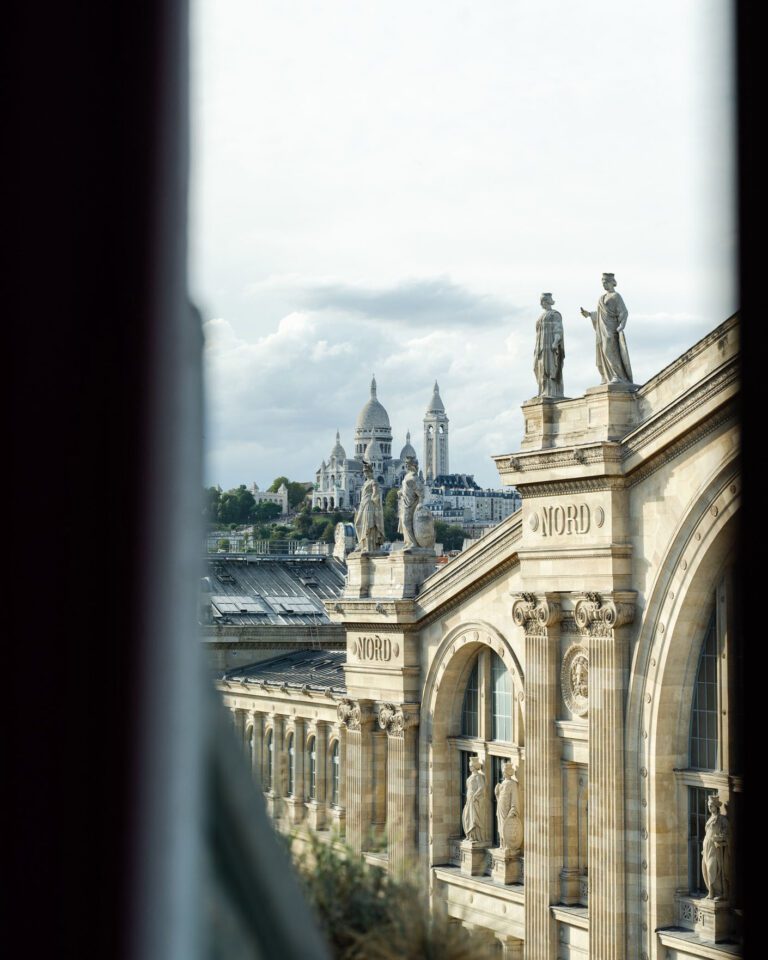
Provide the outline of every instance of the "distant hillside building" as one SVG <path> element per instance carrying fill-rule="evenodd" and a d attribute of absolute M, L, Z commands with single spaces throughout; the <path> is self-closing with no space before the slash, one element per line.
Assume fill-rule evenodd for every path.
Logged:
<path fill-rule="evenodd" d="M 406 435 L 406 442 L 397 458 L 393 457 L 393 436 L 388 413 L 377 397 L 377 384 L 374 376 L 371 381 L 370 396 L 358 415 L 355 428 L 354 447 L 354 457 L 348 458 L 337 431 L 335 444 L 327 461 L 323 460 L 316 473 L 316 482 L 312 497 L 312 506 L 324 510 L 351 509 L 359 505 L 360 491 L 364 482 L 363 463 L 368 462 L 373 465 L 374 475 L 385 490 L 394 487 L 399 487 L 405 473 L 407 456 L 418 456 L 410 441 L 410 431 Z M 445 451 L 447 456 L 447 434 Z"/>
<path fill-rule="evenodd" d="M 493 526 L 518 510 L 521 505 L 520 494 L 514 489 L 482 489 L 475 481 L 473 475 L 461 474 L 437 475 L 433 481 L 427 481 L 427 488 L 429 493 L 428 506 L 436 519 L 466 527 L 474 527 Z"/>
<path fill-rule="evenodd" d="M 448 420 L 443 402 L 440 396 L 438 384 L 435 380 L 432 396 L 426 411 L 423 423 L 424 429 L 424 461 L 422 465 L 424 476 L 427 482 L 441 475 L 447 475 L 449 470 Z"/>
<path fill-rule="evenodd" d="M 289 512 L 288 490 L 284 482 L 282 483 L 276 492 L 261 491 L 255 481 L 248 487 L 249 492 L 253 495 L 257 505 L 261 503 L 274 503 L 280 506 L 283 516 Z"/>

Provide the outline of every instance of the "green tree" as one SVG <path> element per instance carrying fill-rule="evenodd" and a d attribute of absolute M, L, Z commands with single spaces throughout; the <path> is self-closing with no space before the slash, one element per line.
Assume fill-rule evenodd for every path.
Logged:
<path fill-rule="evenodd" d="M 226 538 L 218 539 L 217 549 L 222 550 L 226 552 L 230 552 L 230 540 Z"/>
<path fill-rule="evenodd" d="M 320 539 L 325 542 L 330 543 L 334 542 L 335 534 L 335 523 L 330 519 L 324 526 Z"/>
<path fill-rule="evenodd" d="M 267 502 L 259 502 L 254 505 L 249 514 L 249 521 L 253 523 L 265 523 L 277 519 L 282 513 L 281 508 L 278 504 Z"/>
<path fill-rule="evenodd" d="M 386 494 L 383 511 L 384 515 L 384 528 L 385 536 L 388 541 L 394 541 L 402 538 L 398 533 L 398 490 L 393 488 Z"/>
<path fill-rule="evenodd" d="M 243 524 L 248 522 L 250 514 L 255 505 L 255 500 L 252 494 L 246 489 L 245 484 L 221 494 L 219 502 L 218 517 L 219 522 L 233 524 Z"/>
<path fill-rule="evenodd" d="M 205 523 L 216 524 L 218 521 L 218 516 L 221 491 L 217 486 L 211 486 L 203 490 L 203 515 Z"/>
<path fill-rule="evenodd" d="M 274 479 L 267 492 L 277 492 L 282 484 L 285 484 L 288 494 L 288 498 L 289 508 L 294 509 L 305 501 L 307 491 L 302 483 L 290 481 L 286 476 L 280 476 Z"/>
<path fill-rule="evenodd" d="M 461 550 L 465 536 L 464 530 L 459 525 L 449 525 L 443 521 L 435 520 L 435 529 L 436 541 L 442 544 L 444 551 Z"/>
<path fill-rule="evenodd" d="M 311 516 L 307 512 L 302 512 L 297 517 L 294 524 L 296 529 L 305 537 L 309 536 L 313 523 Z"/>

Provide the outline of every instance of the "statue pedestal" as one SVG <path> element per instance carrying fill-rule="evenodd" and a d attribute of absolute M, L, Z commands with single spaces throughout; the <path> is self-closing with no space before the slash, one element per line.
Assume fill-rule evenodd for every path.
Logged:
<path fill-rule="evenodd" d="M 415 598 L 423 581 L 436 570 L 436 555 L 433 549 L 415 548 L 409 551 L 396 549 L 390 554 L 381 553 L 363 554 L 356 551 L 347 557 L 347 580 L 343 595 L 343 599 L 369 599 L 392 600 Z"/>
<path fill-rule="evenodd" d="M 492 861 L 492 878 L 495 882 L 505 884 L 518 884 L 522 882 L 522 861 L 519 850 L 511 850 L 503 848 L 498 848 L 491 851 Z"/>
<path fill-rule="evenodd" d="M 487 859 L 488 843 L 484 841 L 476 841 L 465 839 L 460 843 L 460 855 L 461 859 L 460 870 L 463 875 L 468 876 L 479 876 L 485 873 Z"/>
<path fill-rule="evenodd" d="M 727 940 L 732 932 L 732 916 L 729 902 L 725 900 L 680 896 L 678 900 L 678 913 L 680 925 L 687 929 L 692 930 L 701 940 L 711 943 L 715 943 Z"/>

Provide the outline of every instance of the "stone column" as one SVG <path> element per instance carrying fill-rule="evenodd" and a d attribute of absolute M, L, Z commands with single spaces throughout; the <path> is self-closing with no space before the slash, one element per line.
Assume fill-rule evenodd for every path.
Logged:
<path fill-rule="evenodd" d="M 328 807 L 330 800 L 328 795 L 327 774 L 328 726 L 327 721 L 315 721 L 314 728 L 316 763 L 316 796 L 314 800 L 310 800 L 308 805 L 310 826 L 314 829 L 319 830 L 325 829 L 328 819 Z M 309 777 L 309 768 L 307 767 L 306 776 Z M 307 795 L 309 792 L 309 782 L 307 782 Z"/>
<path fill-rule="evenodd" d="M 372 823 L 372 725 L 374 718 L 371 701 L 344 699 L 339 703 L 337 711 L 340 723 L 346 727 L 346 742 L 345 785 L 344 790 L 346 813 L 346 840 L 351 849 L 360 854 L 368 847 Z"/>
<path fill-rule="evenodd" d="M 231 709 L 234 728 L 238 743 L 243 750 L 245 746 L 245 729 L 246 713 L 245 709 L 235 707 Z"/>
<path fill-rule="evenodd" d="M 378 721 L 381 729 L 386 730 L 387 739 L 387 841 L 390 873 L 397 878 L 404 878 L 416 865 L 418 824 L 417 815 L 418 765 L 416 728 L 419 721 L 418 705 L 385 703 L 379 708 Z"/>
<path fill-rule="evenodd" d="M 379 847 L 381 841 L 386 841 L 387 805 L 387 790 L 388 776 L 387 772 L 388 758 L 387 733 L 375 723 L 372 729 L 373 779 L 372 821 L 376 846 Z"/>
<path fill-rule="evenodd" d="M 625 927 L 624 732 L 624 712 L 628 669 L 626 637 L 622 627 L 634 618 L 634 592 L 622 592 L 607 596 L 594 593 L 580 594 L 575 597 L 574 617 L 588 651 L 589 793 L 588 850 L 590 936 L 589 956 L 595 960 L 626 960 Z"/>
<path fill-rule="evenodd" d="M 305 720 L 296 717 L 293 724 L 294 764 L 294 795 L 288 798 L 287 803 L 290 825 L 296 825 L 303 821 L 306 810 L 305 801 L 305 777 L 304 772 L 305 750 Z M 286 762 L 290 761 L 286 753 Z"/>
<path fill-rule="evenodd" d="M 287 781 L 287 776 L 285 746 L 285 732 L 286 718 L 275 714 L 273 728 L 273 758 L 274 756 L 272 789 L 273 799 L 272 808 L 274 817 L 278 818 L 282 816 L 284 809 L 283 799 L 286 795 Z"/>
<path fill-rule="evenodd" d="M 264 731 L 264 713 L 257 711 L 252 711 L 253 735 L 253 751 L 251 759 L 251 764 L 252 774 L 255 780 L 261 785 L 263 765 Z"/>
<path fill-rule="evenodd" d="M 564 783 L 563 803 L 564 815 L 564 833 L 563 868 L 561 872 L 561 901 L 567 905 L 580 903 L 579 827 L 579 771 L 578 764 L 572 761 L 562 761 L 562 772 Z"/>
<path fill-rule="evenodd" d="M 549 907 L 560 900 L 559 879 L 562 862 L 562 784 L 560 766 L 560 745 L 554 722 L 558 715 L 559 629 L 561 610 L 557 595 L 547 593 L 542 595 L 522 594 L 516 597 L 512 610 L 514 621 L 525 630 L 526 769 L 524 792 L 525 801 L 524 834 L 525 864 L 525 923 L 526 935 L 524 953 L 526 960 L 555 960 L 557 953 L 556 925 Z"/>

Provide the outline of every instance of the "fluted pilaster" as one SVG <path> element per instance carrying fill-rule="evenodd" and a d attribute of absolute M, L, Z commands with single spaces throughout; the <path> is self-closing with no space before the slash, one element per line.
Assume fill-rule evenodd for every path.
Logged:
<path fill-rule="evenodd" d="M 625 924 L 626 899 L 625 888 L 624 769 L 624 708 L 627 677 L 627 641 L 622 627 L 631 622 L 634 616 L 634 593 L 623 592 L 610 595 L 588 593 L 575 596 L 574 618 L 589 652 L 588 709 L 589 735 L 589 820 L 588 829 L 590 942 L 589 955 L 592 960 L 626 960 Z"/>
<path fill-rule="evenodd" d="M 345 797 L 346 817 L 346 839 L 349 846 L 357 853 L 362 853 L 368 844 L 371 831 L 373 794 L 372 787 L 372 725 L 374 718 L 372 701 L 344 699 L 339 703 L 337 712 L 340 724 L 346 727 Z"/>
<path fill-rule="evenodd" d="M 525 860 L 525 917 L 526 935 L 524 953 L 526 960 L 555 960 L 557 950 L 556 927 L 549 906 L 559 901 L 559 878 L 562 861 L 562 783 L 560 771 L 560 749 L 555 726 L 558 704 L 559 630 L 561 611 L 556 594 L 519 594 L 513 604 L 512 613 L 516 624 L 525 630 L 526 759 L 524 836 Z"/>
<path fill-rule="evenodd" d="M 404 704 L 398 706 L 387 702 L 379 707 L 378 718 L 379 727 L 387 732 L 387 838 L 390 872 L 401 879 L 414 864 L 416 856 L 417 838 L 418 742 L 416 732 L 419 717 L 417 705 Z"/>

